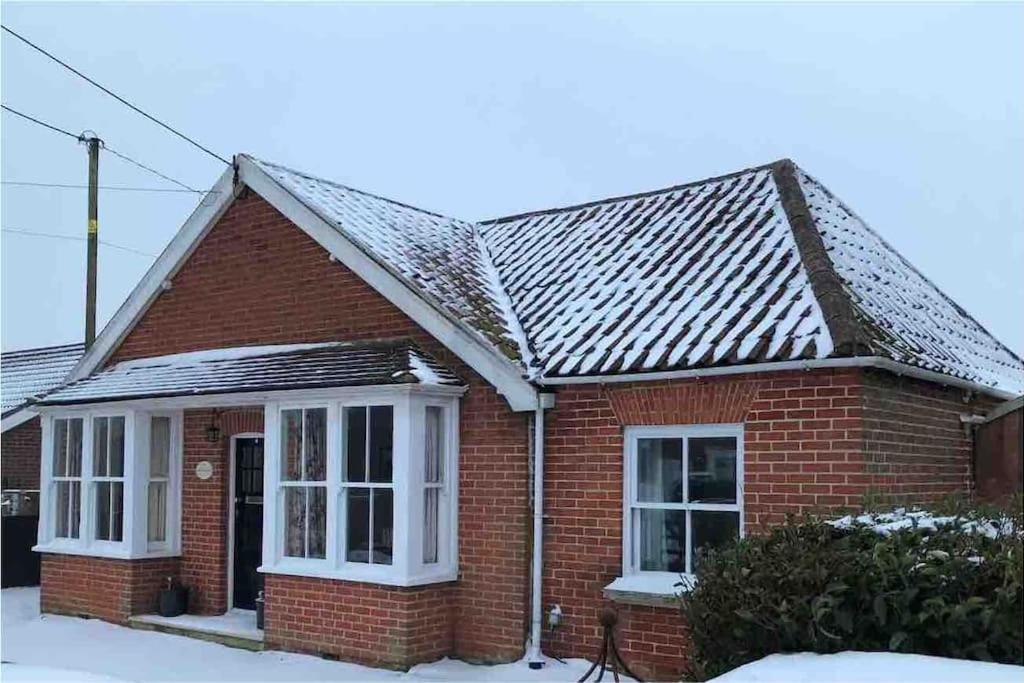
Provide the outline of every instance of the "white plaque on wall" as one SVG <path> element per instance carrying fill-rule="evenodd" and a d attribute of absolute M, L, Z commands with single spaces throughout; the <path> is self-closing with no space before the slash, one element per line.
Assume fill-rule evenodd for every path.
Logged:
<path fill-rule="evenodd" d="M 211 462 L 205 460 L 197 463 L 195 470 L 196 476 L 201 480 L 208 480 L 213 474 L 213 466 Z"/>

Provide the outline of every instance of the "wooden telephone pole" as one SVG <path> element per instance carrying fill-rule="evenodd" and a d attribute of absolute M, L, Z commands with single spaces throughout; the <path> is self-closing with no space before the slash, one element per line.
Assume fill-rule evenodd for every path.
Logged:
<path fill-rule="evenodd" d="M 95 340 L 96 330 L 97 268 L 98 246 L 98 176 L 99 152 L 102 141 L 94 135 L 84 138 L 88 148 L 89 163 L 88 194 L 87 262 L 85 337 L 85 348 L 89 349 Z"/>

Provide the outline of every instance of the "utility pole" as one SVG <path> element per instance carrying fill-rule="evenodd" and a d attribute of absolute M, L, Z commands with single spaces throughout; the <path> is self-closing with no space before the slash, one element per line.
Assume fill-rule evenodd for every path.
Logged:
<path fill-rule="evenodd" d="M 85 349 L 89 349 L 95 340 L 96 330 L 97 270 L 98 244 L 98 171 L 100 146 L 102 141 L 94 134 L 84 139 L 88 147 L 89 164 L 88 193 L 87 263 L 85 334 Z"/>

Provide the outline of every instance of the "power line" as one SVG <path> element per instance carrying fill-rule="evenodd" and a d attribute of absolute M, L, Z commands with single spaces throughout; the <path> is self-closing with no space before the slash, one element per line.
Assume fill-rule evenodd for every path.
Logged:
<path fill-rule="evenodd" d="M 86 241 L 86 237 L 81 237 L 24 230 L 13 228 L 3 227 L 2 232 L 49 238 L 77 241 Z M 135 254 L 145 256 L 151 258 L 156 258 L 156 255 L 145 252 L 129 247 L 101 240 L 98 242 L 105 246 L 118 249 Z"/>
<path fill-rule="evenodd" d="M 83 139 L 80 135 L 76 135 L 58 127 L 47 123 L 11 108 L 4 104 L 0 104 L 3 110 L 56 132 L 63 134 L 77 140 Z"/>
<path fill-rule="evenodd" d="M 135 111 L 206 153 L 227 165 L 233 165 L 229 161 L 149 114 L 122 97 L 88 77 L 76 69 L 14 31 L 5 26 L 0 25 L 2 29 L 78 76 Z"/>
<path fill-rule="evenodd" d="M 179 186 L 190 192 L 202 194 L 202 192 L 170 177 L 158 171 L 111 148 L 101 141 L 103 149 L 117 157 L 161 178 Z M 77 136 L 67 131 L 15 110 L 5 105 L 0 105 L 5 110 L 22 118 L 59 133 L 69 136 L 80 142 L 86 139 L 84 133 Z"/>
<path fill-rule="evenodd" d="M 204 194 L 204 191 L 198 190 L 171 188 L 159 188 L 124 186 L 104 186 L 100 185 L 97 189 L 115 191 L 145 192 L 164 193 L 180 193 L 184 194 L 193 193 Z M 69 189 L 88 189 L 88 185 L 82 184 L 58 183 L 52 183 L 21 181 L 0 181 L 1 185 L 46 188 Z"/>

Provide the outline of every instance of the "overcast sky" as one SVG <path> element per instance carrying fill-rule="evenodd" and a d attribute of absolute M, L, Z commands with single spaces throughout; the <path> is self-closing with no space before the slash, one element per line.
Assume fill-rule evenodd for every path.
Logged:
<path fill-rule="evenodd" d="M 242 151 L 448 215 L 474 220 L 663 187 L 789 157 L 825 183 L 932 280 L 1020 355 L 1024 348 L 1024 5 L 500 5 L 37 4 L 5 2 L 2 22 L 226 157 Z M 4 350 L 79 341 L 83 332 L 85 243 L 10 233 L 10 229 L 85 236 L 86 192 L 4 185 L 2 196 L 2 341 Z M 73 132 L 92 129 L 112 148 L 195 187 L 210 187 L 224 166 L 155 126 L 5 34 L 2 39 L 2 102 Z M 197 203 L 192 194 L 103 192 L 100 198 L 100 239 L 157 255 Z M 84 146 L 6 114 L 1 118 L 3 181 L 84 184 L 87 168 Z M 100 247 L 99 325 L 104 325 L 153 261 L 148 256 Z M 101 163 L 101 184 L 169 188 L 173 186 L 105 153 Z"/>

